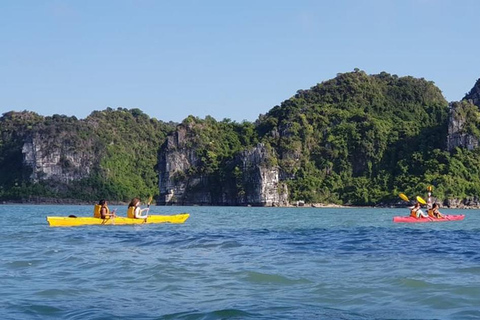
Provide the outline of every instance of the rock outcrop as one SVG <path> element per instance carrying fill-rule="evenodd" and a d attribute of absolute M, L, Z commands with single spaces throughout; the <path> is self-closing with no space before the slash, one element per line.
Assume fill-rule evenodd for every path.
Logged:
<path fill-rule="evenodd" d="M 449 208 L 468 209 L 479 209 L 480 207 L 480 199 L 477 197 L 468 197 L 464 199 L 447 199 L 443 201 L 443 205 Z"/>
<path fill-rule="evenodd" d="M 267 149 L 264 144 L 258 144 L 255 148 L 243 152 L 239 159 L 242 166 L 243 174 L 243 184 L 248 187 L 247 191 L 243 199 L 239 199 L 242 204 L 247 205 L 276 206 L 284 206 L 288 205 L 288 189 L 286 184 L 279 179 L 280 175 L 280 170 L 278 166 L 273 166 L 268 164 L 269 155 Z"/>
<path fill-rule="evenodd" d="M 157 202 L 160 204 L 194 204 L 205 205 L 211 202 L 210 196 L 209 192 L 196 192 L 195 190 L 202 190 L 201 186 L 205 184 L 201 176 L 193 177 L 188 177 L 188 171 L 199 163 L 194 149 L 187 146 L 187 129 L 184 127 L 179 127 L 177 131 L 168 136 L 161 149 L 158 166 L 159 172 L 159 189 L 160 195 Z M 187 191 L 187 187 L 191 192 L 189 195 Z M 195 203 L 194 199 L 200 202 Z"/>
<path fill-rule="evenodd" d="M 159 187 L 160 195 L 157 203 L 164 205 L 241 205 L 264 206 L 283 206 L 288 204 L 288 190 L 285 184 L 279 181 L 279 168 L 269 162 L 270 156 L 265 145 L 260 144 L 250 150 L 246 150 L 229 161 L 227 167 L 233 170 L 240 169 L 237 179 L 218 180 L 214 173 L 203 173 L 197 170 L 201 164 L 189 128 L 185 126 L 179 126 L 176 132 L 168 136 L 161 150 L 159 157 Z"/>
<path fill-rule="evenodd" d="M 468 100 L 472 101 L 472 103 L 479 107 L 480 107 L 480 79 L 478 79 L 475 84 L 473 88 L 471 89 L 469 93 L 467 93 L 463 100 Z"/>
<path fill-rule="evenodd" d="M 469 93 L 464 98 L 461 102 L 454 102 L 450 103 L 450 112 L 448 124 L 447 149 L 450 151 L 457 147 L 461 147 L 472 150 L 479 146 L 479 137 L 469 130 L 469 128 L 477 127 L 480 122 L 479 118 L 480 98 L 480 79 L 479 79 Z"/>
<path fill-rule="evenodd" d="M 38 133 L 34 133 L 26 137 L 22 150 L 24 166 L 31 169 L 31 174 L 30 178 L 33 182 L 37 182 L 41 180 L 52 180 L 63 183 L 81 179 L 88 176 L 93 165 L 94 160 L 91 153 L 82 152 L 81 150 L 85 150 L 85 147 L 79 148 L 69 140 L 65 134 L 54 137 L 43 137 Z M 91 150 L 93 148 L 86 148 Z"/>
<path fill-rule="evenodd" d="M 469 150 L 473 150 L 479 146 L 479 141 L 477 137 L 466 129 L 468 126 L 468 122 L 473 120 L 469 117 L 469 113 L 465 112 L 465 109 L 469 107 L 466 101 L 460 103 L 456 102 L 450 104 L 450 113 L 448 123 L 447 148 L 450 151 L 457 147 L 465 148 Z"/>

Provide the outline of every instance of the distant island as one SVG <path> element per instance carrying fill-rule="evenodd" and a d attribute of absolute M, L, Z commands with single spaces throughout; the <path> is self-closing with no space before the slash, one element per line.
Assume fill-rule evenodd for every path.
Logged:
<path fill-rule="evenodd" d="M 254 122 L 237 123 L 226 118 L 220 121 L 208 116 L 203 119 L 191 115 L 180 123 L 164 122 L 148 116 L 139 109 L 109 109 L 93 112 L 84 119 L 60 115 L 44 116 L 28 111 L 12 111 L 4 113 L 0 119 L 0 202 L 58 203 L 92 203 L 102 199 L 125 204 L 133 197 L 147 198 L 152 195 L 158 205 L 300 206 L 343 205 L 366 206 L 386 206 L 404 204 L 398 196 L 400 192 L 410 195 L 425 195 L 427 186 L 433 186 L 436 201 L 447 207 L 480 207 L 480 150 L 478 144 L 480 136 L 480 79 L 461 101 L 447 102 L 435 84 L 422 78 L 401 77 L 383 72 L 372 76 L 356 69 L 297 93 L 262 115 Z"/>

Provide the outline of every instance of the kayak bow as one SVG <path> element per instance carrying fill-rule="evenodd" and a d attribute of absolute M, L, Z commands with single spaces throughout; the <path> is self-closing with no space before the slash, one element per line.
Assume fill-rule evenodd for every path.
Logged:
<path fill-rule="evenodd" d="M 92 225 L 116 225 L 139 224 L 148 224 L 167 223 L 180 224 L 185 222 L 189 217 L 189 213 L 180 213 L 182 214 L 170 215 L 150 215 L 145 219 L 135 219 L 123 217 L 117 217 L 104 219 L 92 217 L 59 217 L 53 216 L 47 217 L 47 221 L 50 226 L 55 227 L 63 226 L 67 227 L 69 226 Z"/>

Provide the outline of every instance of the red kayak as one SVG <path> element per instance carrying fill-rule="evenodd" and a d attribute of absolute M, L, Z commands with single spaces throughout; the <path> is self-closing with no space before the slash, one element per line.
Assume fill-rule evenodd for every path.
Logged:
<path fill-rule="evenodd" d="M 441 218 L 435 218 L 431 217 L 423 218 L 417 218 L 409 216 L 396 216 L 393 218 L 393 222 L 398 223 L 416 223 L 437 222 L 441 222 L 452 221 L 463 220 L 465 217 L 465 215 L 445 215 Z"/>

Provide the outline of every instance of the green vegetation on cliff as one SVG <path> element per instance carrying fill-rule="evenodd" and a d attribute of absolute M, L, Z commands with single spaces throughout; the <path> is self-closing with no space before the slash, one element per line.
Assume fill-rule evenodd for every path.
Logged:
<path fill-rule="evenodd" d="M 90 201 L 95 201 L 101 198 L 119 201 L 127 201 L 135 196 L 147 197 L 158 193 L 157 157 L 159 147 L 168 133 L 174 129 L 174 125 L 165 123 L 149 117 L 138 109 L 129 110 L 120 108 L 116 110 L 109 109 L 94 112 L 84 120 L 58 115 L 43 117 L 31 112 L 11 112 L 4 114 L 0 121 L 1 136 L 0 143 L 0 163 L 2 172 L 0 182 L 0 197 L 9 200 L 29 199 L 33 197 L 56 198 L 66 198 Z M 34 155 L 43 159 L 35 159 L 35 166 L 42 165 L 48 166 L 52 156 L 58 156 L 54 169 L 61 172 L 52 178 L 44 177 L 41 173 L 32 180 L 33 168 L 22 164 L 24 143 L 33 140 L 38 151 Z M 90 168 L 83 168 L 71 160 L 72 156 L 82 163 L 88 163 Z M 69 179 L 72 175 L 76 179 Z"/>
<path fill-rule="evenodd" d="M 187 128 L 186 147 L 193 150 L 198 161 L 188 171 L 176 173 L 173 179 L 180 181 L 195 177 L 206 177 L 204 186 L 218 197 L 242 195 L 248 187 L 241 183 L 243 173 L 236 160 L 241 153 L 251 149 L 259 143 L 263 143 L 269 151 L 268 166 L 279 166 L 283 180 L 288 186 L 290 201 L 303 200 L 311 203 L 322 202 L 359 205 L 372 205 L 397 201 L 399 192 L 424 195 L 427 184 L 436 186 L 435 195 L 440 199 L 454 198 L 461 199 L 477 197 L 480 193 L 480 149 L 455 148 L 447 150 L 449 118 L 463 123 L 458 134 L 480 138 L 480 113 L 478 107 L 469 101 L 454 102 L 450 106 L 433 82 L 411 77 L 400 77 L 383 72 L 376 75 L 368 75 L 363 71 L 355 70 L 319 84 L 307 90 L 300 90 L 291 98 L 274 107 L 254 123 L 245 122 L 237 123 L 227 119 L 219 122 L 211 117 L 202 119 L 192 116 L 186 118 L 178 127 L 150 118 L 138 109 L 124 109 L 96 111 L 84 120 L 62 116 L 43 117 L 30 112 L 9 112 L 0 117 L 0 198 L 17 200 L 37 196 L 89 200 L 103 198 L 127 202 L 132 196 L 158 195 L 158 153 L 168 134 L 181 128 Z M 36 137 L 41 137 L 42 146 L 58 153 L 64 177 L 80 177 L 63 182 L 39 176 L 32 180 L 33 168 L 23 165 L 22 147 Z M 90 166 L 86 173 L 72 163 L 72 157 L 83 158 Z"/>
<path fill-rule="evenodd" d="M 243 173 L 241 168 L 237 167 L 234 159 L 243 151 L 252 148 L 258 141 L 258 139 L 254 124 L 246 121 L 239 123 L 233 122 L 229 119 L 218 121 L 208 115 L 204 120 L 193 116 L 189 116 L 178 126 L 177 130 L 185 133 L 186 148 L 194 151 L 196 161 L 192 161 L 191 166 L 186 172 L 177 171 L 172 178 L 177 182 L 184 182 L 193 177 L 199 178 L 202 182 L 194 186 L 190 185 L 188 190 L 191 194 L 186 196 L 187 200 L 195 197 L 195 193 L 205 191 L 209 196 L 211 204 L 218 204 L 218 199 L 226 197 L 234 197 L 244 192 L 244 187 L 241 182 Z"/>
<path fill-rule="evenodd" d="M 107 109 L 107 110 L 93 112 L 85 121 L 95 128 L 98 138 L 101 143 L 99 170 L 95 172 L 90 185 L 97 188 L 96 192 L 101 198 L 128 201 L 135 195 L 143 197 L 158 194 L 158 176 L 156 168 L 158 151 L 160 146 L 168 133 L 173 130 L 174 126 L 151 118 L 138 109 L 121 109 L 115 110 Z"/>
<path fill-rule="evenodd" d="M 304 200 L 310 202 L 327 202 L 371 205 L 390 200 L 398 190 L 415 193 L 423 193 L 424 185 L 433 182 L 425 180 L 425 169 L 424 162 L 445 147 L 447 131 L 448 105 L 438 88 L 431 82 L 410 77 L 399 77 L 385 73 L 370 76 L 361 71 L 340 74 L 334 79 L 317 85 L 309 90 L 301 90 L 293 97 L 274 108 L 262 118 L 258 127 L 260 135 L 277 149 L 280 165 L 287 171 L 295 171 L 294 179 L 288 180 L 293 200 Z"/>

